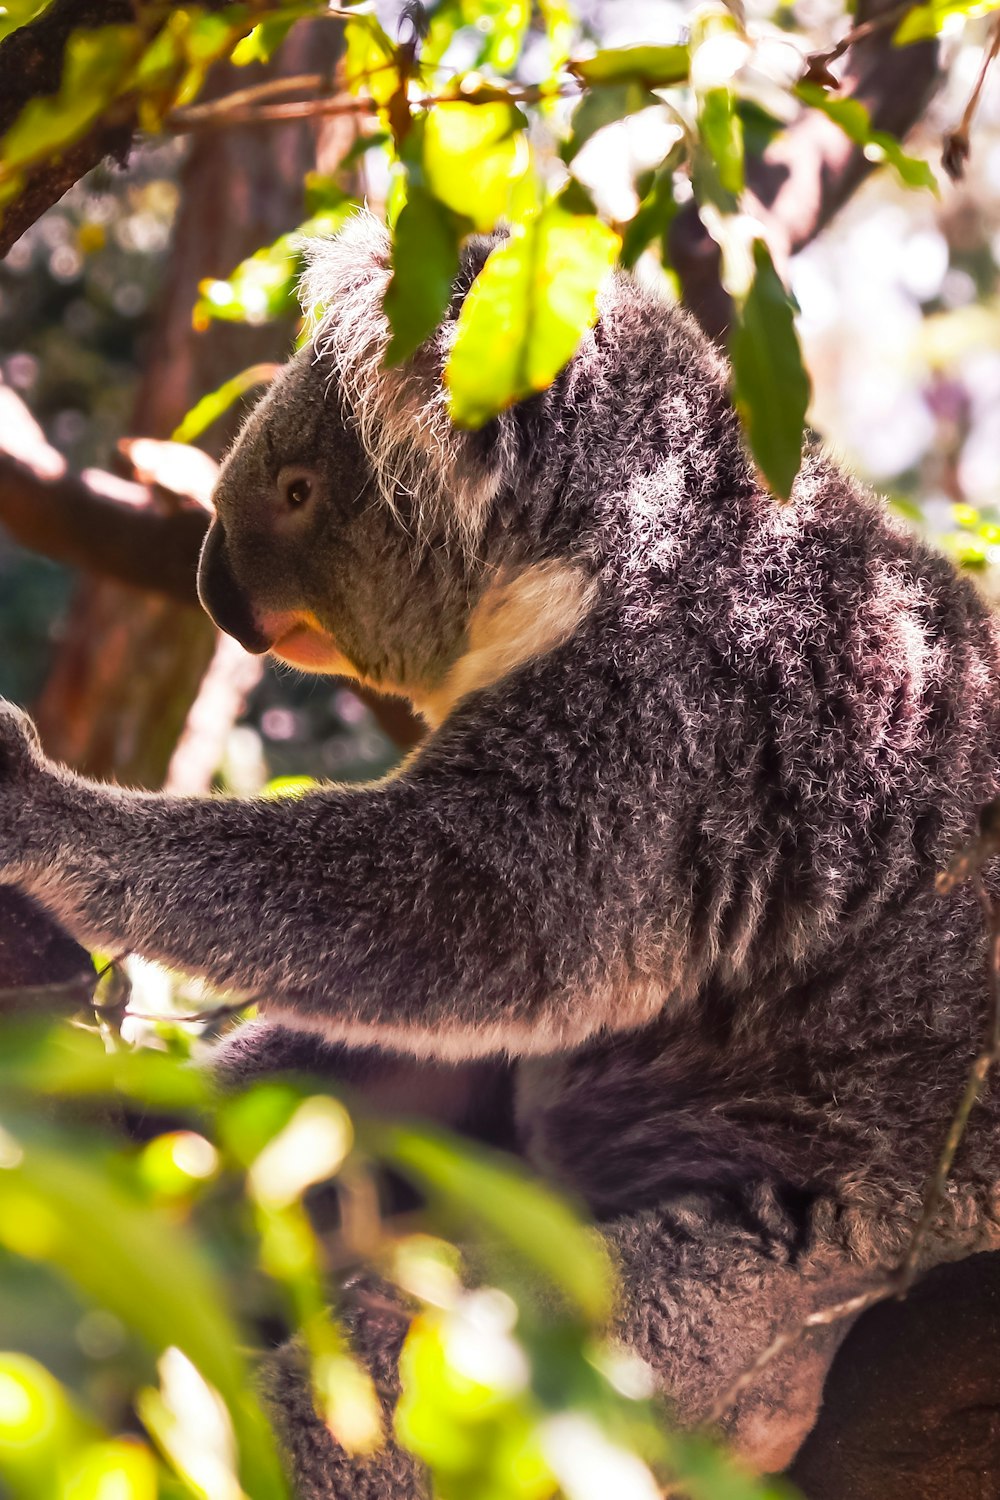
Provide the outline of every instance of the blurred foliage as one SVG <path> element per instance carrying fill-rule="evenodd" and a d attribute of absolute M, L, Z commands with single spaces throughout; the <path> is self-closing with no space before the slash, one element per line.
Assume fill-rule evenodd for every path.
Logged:
<path fill-rule="evenodd" d="M 128 1040 L 128 1014 L 108 1008 L 56 1023 L 5 1010 L 0 1034 L 0 1288 L 37 1291 L 51 1278 L 66 1347 L 53 1349 L 54 1328 L 18 1330 L 27 1347 L 0 1352 L 0 1484 L 13 1500 L 196 1497 L 206 1500 L 268 1500 L 288 1494 L 280 1460 L 256 1393 L 255 1368 L 281 1336 L 299 1333 L 317 1409 L 345 1448 L 365 1454 L 384 1441 L 382 1408 L 327 1303 L 330 1285 L 362 1261 L 394 1286 L 413 1319 L 403 1356 L 403 1394 L 395 1420 L 396 1434 L 428 1464 L 441 1500 L 569 1500 L 592 1493 L 587 1476 L 596 1463 L 615 1497 L 653 1500 L 668 1477 L 683 1481 L 688 1494 L 724 1500 L 760 1500 L 778 1490 L 746 1480 L 704 1442 L 671 1437 L 651 1396 L 651 1372 L 606 1339 L 614 1274 L 599 1237 L 515 1162 L 417 1125 L 372 1120 L 303 1082 L 270 1082 L 226 1094 L 215 1089 L 192 1027 L 168 1019 L 146 1024 L 141 1045 Z M 426 1207 L 401 1219 L 377 1211 L 386 1165 L 410 1180 Z M 308 1210 L 319 1188 L 339 1206 L 322 1233 Z"/>

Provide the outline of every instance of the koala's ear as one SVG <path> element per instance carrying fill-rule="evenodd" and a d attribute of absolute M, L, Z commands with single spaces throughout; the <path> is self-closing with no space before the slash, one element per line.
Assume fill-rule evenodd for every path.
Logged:
<path fill-rule="evenodd" d="M 390 239 L 385 226 L 370 211 L 362 210 L 353 216 L 335 236 L 317 237 L 304 242 L 305 269 L 299 285 L 300 302 L 314 338 L 334 316 L 339 321 L 347 315 L 340 310 L 347 308 L 364 316 L 362 336 L 367 328 L 373 337 L 379 330 L 373 324 L 381 319 L 381 303 L 390 275 Z"/>
<path fill-rule="evenodd" d="M 313 241 L 305 247 L 307 266 L 301 285 L 302 303 L 308 319 L 312 353 L 349 412 L 384 499 L 394 509 L 399 492 L 408 495 L 419 529 L 429 536 L 442 530 L 457 535 L 468 550 L 475 550 L 490 503 L 506 479 L 512 452 L 510 445 L 494 441 L 488 448 L 451 424 L 442 383 L 442 368 L 454 329 L 449 317 L 428 343 L 401 366 L 388 368 L 385 361 L 390 335 L 382 303 L 391 273 L 389 236 L 380 221 L 366 211 L 356 214 L 335 237 Z M 474 240 L 464 252 L 451 318 L 497 240 Z"/>

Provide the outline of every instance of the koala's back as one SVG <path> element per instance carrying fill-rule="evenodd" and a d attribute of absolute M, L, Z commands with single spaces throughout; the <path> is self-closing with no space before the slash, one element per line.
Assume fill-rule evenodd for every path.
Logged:
<path fill-rule="evenodd" d="M 987 1001 L 982 916 L 969 890 L 938 897 L 933 877 L 998 788 L 1000 651 L 995 616 L 966 578 L 895 524 L 882 507 L 823 459 L 811 458 L 787 508 L 749 485 L 706 500 L 666 470 L 604 502 L 594 548 L 601 593 L 592 615 L 569 644 L 460 708 L 424 754 L 469 767 L 510 820 L 531 819 L 537 858 L 532 891 L 544 932 L 546 984 L 585 973 L 592 993 L 573 1002 L 608 1008 L 608 1027 L 587 1044 L 519 1065 L 519 1121 L 529 1156 L 609 1216 L 709 1183 L 726 1190 L 766 1179 L 877 1216 L 912 1209 L 981 1034 Z M 979 1206 L 992 1213 L 992 1179 L 1000 1168 L 1000 1124 L 989 1101 L 959 1163 L 959 1180 L 975 1184 Z M 635 1011 L 631 1030 L 615 1007 Z"/>

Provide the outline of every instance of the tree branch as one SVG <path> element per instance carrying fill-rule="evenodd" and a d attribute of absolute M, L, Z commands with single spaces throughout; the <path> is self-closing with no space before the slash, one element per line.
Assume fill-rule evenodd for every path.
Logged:
<path fill-rule="evenodd" d="M 61 83 L 66 45 L 73 32 L 111 25 L 135 24 L 138 9 L 132 0 L 56 0 L 34 21 L 13 32 L 0 46 L 0 137 L 10 128 L 28 102 L 58 93 Z M 137 128 L 137 103 L 132 97 L 117 99 L 86 134 L 55 159 L 48 161 L 29 172 L 24 189 L 0 214 L 0 257 L 4 256 L 17 239 L 82 176 L 109 156 L 123 163 Z M 219 9 L 227 0 L 200 0 L 206 9 Z M 169 18 L 171 7 L 163 6 L 160 25 Z M 158 27 L 149 32 L 152 39 Z"/>
<path fill-rule="evenodd" d="M 817 110 L 806 110 L 796 123 L 776 137 L 760 157 L 748 163 L 747 186 L 775 261 L 780 265 L 814 239 L 849 198 L 874 166 L 834 122 Z M 901 48 L 892 46 L 892 26 L 874 24 L 897 9 L 889 0 L 871 0 L 858 6 L 857 41 L 849 48 L 841 92 L 867 106 L 873 126 L 903 138 L 920 117 L 939 80 L 938 49 L 933 40 Z M 720 280 L 720 253 L 691 202 L 677 215 L 670 236 L 671 260 L 681 282 L 683 301 L 714 340 L 723 343 L 732 319 L 732 304 Z"/>

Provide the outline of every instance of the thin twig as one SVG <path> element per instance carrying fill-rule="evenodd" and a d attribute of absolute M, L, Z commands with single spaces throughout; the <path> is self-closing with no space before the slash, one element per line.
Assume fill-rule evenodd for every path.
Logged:
<path fill-rule="evenodd" d="M 945 135 L 942 152 L 942 162 L 947 173 L 953 181 L 959 180 L 963 175 L 971 151 L 970 134 L 973 119 L 977 110 L 988 73 L 1000 50 L 1000 13 L 994 20 L 989 45 L 984 54 L 978 75 L 958 127 Z"/>
<path fill-rule="evenodd" d="M 805 77 L 811 81 L 821 82 L 830 87 L 839 87 L 839 81 L 828 73 L 829 65 L 840 58 L 850 47 L 883 29 L 896 24 L 915 8 L 914 0 L 904 0 L 904 2 L 851 28 L 835 46 L 827 50 L 808 55 Z"/>
<path fill-rule="evenodd" d="M 797 1344 L 811 1328 L 830 1326 L 858 1314 L 889 1297 L 903 1298 L 912 1287 L 920 1270 L 923 1251 L 944 1200 L 954 1160 L 972 1113 L 993 1067 L 1000 1061 L 1000 907 L 989 895 L 979 874 L 984 861 L 998 853 L 998 803 L 989 803 L 980 816 L 980 834 L 937 879 L 937 890 L 946 892 L 965 879 L 971 880 L 983 911 L 987 940 L 987 974 L 990 1003 L 986 1037 L 970 1068 L 941 1149 L 925 1185 L 921 1208 L 901 1260 L 868 1290 L 811 1313 L 793 1325 L 780 1331 L 749 1365 L 735 1377 L 714 1402 L 706 1420 L 717 1425 L 772 1362 Z"/>
<path fill-rule="evenodd" d="M 209 128 L 232 128 L 241 126 L 285 122 L 298 119 L 373 115 L 384 107 L 370 97 L 341 92 L 333 96 L 286 101 L 253 108 L 231 108 L 231 103 L 238 95 L 228 95 L 216 101 L 173 111 L 164 119 L 163 128 L 172 134 Z M 500 102 L 519 104 L 540 103 L 550 99 L 575 97 L 581 93 L 581 85 L 574 81 L 556 86 L 541 84 L 504 88 L 481 84 L 474 91 L 430 94 L 413 98 L 410 102 L 414 108 L 427 109 L 437 105 L 455 103 L 482 105 Z"/>

